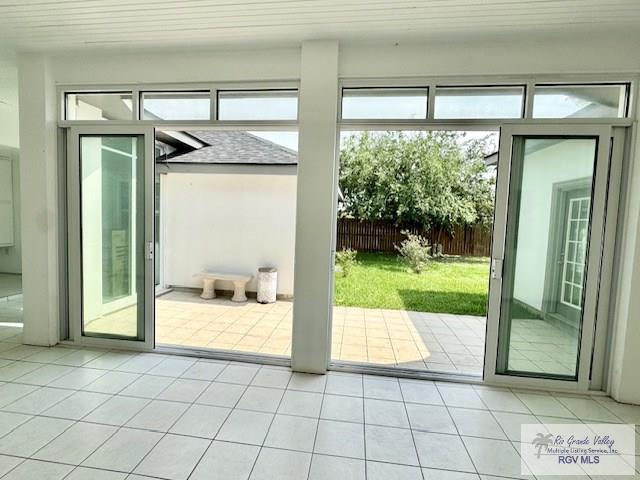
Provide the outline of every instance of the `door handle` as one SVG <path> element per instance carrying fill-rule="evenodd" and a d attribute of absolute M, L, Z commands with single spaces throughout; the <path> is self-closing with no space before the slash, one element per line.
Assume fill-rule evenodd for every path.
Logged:
<path fill-rule="evenodd" d="M 502 277 L 503 260 L 501 259 L 492 259 L 491 264 L 491 278 L 494 279 L 501 279 Z"/>
<path fill-rule="evenodd" d="M 154 247 L 153 242 L 146 242 L 145 247 L 145 256 L 146 260 L 153 260 L 154 258 Z"/>

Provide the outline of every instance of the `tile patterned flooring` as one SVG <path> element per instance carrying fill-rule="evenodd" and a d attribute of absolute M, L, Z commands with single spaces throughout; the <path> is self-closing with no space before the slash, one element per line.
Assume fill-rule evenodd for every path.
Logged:
<path fill-rule="evenodd" d="M 343 362 L 366 363 L 388 367 L 476 375 L 482 375 L 485 328 L 485 318 L 468 316 L 350 307 L 335 307 L 333 319 L 332 358 Z M 209 300 L 202 300 L 197 293 L 188 291 L 173 291 L 156 298 L 156 342 L 160 344 L 285 356 L 291 356 L 292 301 L 281 301 L 263 306 L 254 300 L 239 304 L 222 297 Z M 136 313 L 134 309 L 124 309 L 91 322 L 88 327 L 103 332 L 114 332 L 135 335 Z"/>
<path fill-rule="evenodd" d="M 481 375 L 484 354 L 485 318 L 481 317 L 348 307 L 335 307 L 333 320 L 332 355 L 334 360 L 382 365 L 388 367 Z M 156 298 L 156 342 L 165 344 L 283 356 L 291 355 L 292 302 L 282 301 L 263 306 L 252 300 L 243 304 L 236 304 L 225 298 L 202 300 L 196 292 L 174 291 Z M 101 331 L 133 334 L 135 326 L 135 310 L 122 310 L 91 323 L 90 327 Z"/>
<path fill-rule="evenodd" d="M 510 478 L 534 478 L 520 475 L 519 424 L 526 422 L 595 422 L 640 423 L 640 406 L 621 405 L 606 397 L 583 397 L 492 388 L 476 385 L 424 381 L 332 372 L 323 376 L 291 373 L 287 368 L 156 354 L 58 347 L 46 348 L 21 345 L 20 327 L 0 324 L 0 476 L 3 480 L 36 479 L 57 480 L 347 480 L 494 480 Z M 639 450 L 627 459 L 637 464 Z M 640 431 L 636 425 L 637 448 L 640 444 Z"/>
<path fill-rule="evenodd" d="M 332 359 L 336 361 L 372 364 L 421 371 L 455 373 L 482 376 L 486 323 L 486 317 L 350 307 L 334 307 L 332 342 Z M 291 355 L 292 302 L 282 301 L 263 306 L 252 299 L 239 305 L 223 297 L 210 300 L 202 300 L 197 293 L 189 291 L 173 291 L 156 298 L 156 342 L 162 344 L 283 356 Z M 541 320 L 517 320 L 513 321 L 510 367 L 516 370 L 551 372 L 572 375 L 576 356 L 576 337 Z M 136 310 L 131 308 L 119 311 L 91 322 L 88 326 L 102 332 L 135 334 Z"/>

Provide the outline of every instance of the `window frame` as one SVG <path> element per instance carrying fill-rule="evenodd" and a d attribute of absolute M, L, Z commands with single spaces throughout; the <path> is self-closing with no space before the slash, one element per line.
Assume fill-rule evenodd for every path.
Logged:
<path fill-rule="evenodd" d="M 149 89 L 145 88 L 138 91 L 138 110 L 136 120 L 144 121 L 163 122 L 186 121 L 190 122 L 209 121 L 213 118 L 211 116 L 213 113 L 211 102 L 211 90 L 207 88 L 203 89 Z M 188 93 L 197 94 L 204 94 L 208 96 L 209 100 L 209 119 L 204 120 L 186 119 L 175 120 L 167 119 L 144 119 L 144 109 L 145 95 L 148 94 L 170 94 L 190 94 Z"/>
<path fill-rule="evenodd" d="M 75 89 L 64 91 L 61 101 L 62 118 L 63 120 L 76 123 L 99 122 L 103 124 L 113 124 L 113 122 L 126 122 L 129 120 L 99 120 L 95 119 L 91 120 L 81 119 L 68 119 L 69 112 L 68 103 L 68 97 L 71 95 L 116 95 L 120 94 L 125 95 L 130 95 L 131 97 L 132 106 L 131 110 L 132 120 L 136 120 L 136 115 L 137 101 L 133 91 L 125 88 L 123 89 L 117 88 L 115 89 L 91 89 L 87 90 L 79 89 Z"/>
<path fill-rule="evenodd" d="M 63 128 L 80 125 L 109 125 L 118 126 L 127 125 L 168 126 L 217 126 L 227 128 L 261 127 L 268 126 L 275 128 L 297 128 L 299 119 L 291 120 L 217 120 L 217 91 L 295 91 L 299 98 L 299 81 L 290 81 L 267 82 L 203 83 L 155 84 L 150 83 L 105 85 L 86 85 L 66 84 L 57 86 L 58 101 L 57 106 L 57 118 L 58 126 Z M 143 119 L 143 94 L 152 92 L 173 92 L 196 93 L 209 92 L 210 102 L 210 120 L 167 120 L 155 119 L 147 120 Z M 72 120 L 67 118 L 66 98 L 68 94 L 100 94 L 103 93 L 132 93 L 132 118 L 127 120 Z"/>
<path fill-rule="evenodd" d="M 220 122 L 296 122 L 297 124 L 299 117 L 299 89 L 285 88 L 260 88 L 242 89 L 237 88 L 233 89 L 215 89 L 215 105 L 214 109 L 215 115 L 215 121 Z M 220 112 L 220 94 L 229 93 L 244 93 L 249 94 L 253 93 L 257 94 L 264 93 L 268 93 L 271 92 L 280 92 L 284 93 L 289 92 L 294 92 L 296 100 L 296 119 L 280 120 L 273 119 L 253 120 L 248 119 L 240 120 L 222 120 L 219 118 Z"/>
<path fill-rule="evenodd" d="M 377 86 L 371 87 L 364 86 L 350 87 L 341 86 L 340 91 L 339 114 L 339 119 L 346 121 L 373 120 L 388 121 L 416 120 L 417 121 L 429 119 L 431 104 L 430 100 L 431 96 L 431 87 L 426 85 L 415 86 L 381 87 Z M 413 91 L 418 92 L 424 92 L 426 95 L 425 110 L 425 118 L 411 119 L 398 117 L 363 119 L 354 118 L 348 119 L 344 119 L 342 115 L 344 105 L 345 91 L 354 92 L 359 91 L 372 93 L 371 97 L 380 96 L 384 96 L 384 93 L 400 92 L 404 91 L 409 92 Z"/>
<path fill-rule="evenodd" d="M 438 121 L 447 120 L 491 120 L 496 122 L 516 120 L 525 118 L 527 101 L 527 85 L 524 83 L 513 83 L 515 84 L 483 85 L 436 85 L 433 102 L 434 106 L 433 119 Z M 520 103 L 520 117 L 488 117 L 484 118 L 472 117 L 454 117 L 436 118 L 435 102 L 438 95 L 438 90 L 472 89 L 489 91 L 491 90 L 508 89 L 511 88 L 517 88 L 521 90 L 522 97 Z"/>
<path fill-rule="evenodd" d="M 546 123 L 555 124 L 559 123 L 598 124 L 605 122 L 615 126 L 628 126 L 632 124 L 636 114 L 636 100 L 639 88 L 640 78 L 635 72 L 605 75 L 600 74 L 554 75 L 532 75 L 526 76 L 504 75 L 424 77 L 402 78 L 342 78 L 339 83 L 340 93 L 338 104 L 338 127 L 343 129 L 422 128 L 434 125 L 442 126 L 455 125 L 470 128 L 481 128 L 485 126 L 494 126 L 506 123 Z M 583 85 L 627 85 L 626 106 L 626 115 L 621 117 L 565 118 L 533 118 L 533 102 L 536 86 L 556 85 L 560 86 Z M 523 111 L 521 117 L 508 119 L 492 118 L 467 119 L 463 118 L 435 119 L 435 98 L 438 88 L 453 88 L 457 87 L 476 88 L 496 88 L 522 86 L 524 90 L 523 95 Z M 373 89 L 428 88 L 428 99 L 427 118 L 423 120 L 405 120 L 369 119 L 353 120 L 342 118 L 342 97 L 344 89 Z"/>
<path fill-rule="evenodd" d="M 606 121 L 612 125 L 630 126 L 636 114 L 636 101 L 640 79 L 636 73 L 604 75 L 599 74 L 515 76 L 505 75 L 387 78 L 339 78 L 339 91 L 337 121 L 338 128 L 366 129 L 374 127 L 383 128 L 423 128 L 430 125 L 446 126 L 451 125 L 463 126 L 467 128 L 493 126 L 506 122 L 562 123 L 567 122 L 591 124 Z M 276 81 L 153 84 L 149 83 L 95 85 L 79 84 L 62 84 L 58 86 L 58 125 L 62 127 L 97 124 L 122 125 L 131 124 L 173 126 L 191 125 L 241 127 L 257 127 L 268 125 L 279 128 L 296 127 L 299 120 L 218 120 L 218 91 L 296 91 L 300 97 L 299 79 Z M 536 86 L 568 86 L 572 85 L 626 85 L 626 117 L 570 118 L 533 119 L 533 101 Z M 457 87 L 478 88 L 520 86 L 524 88 L 524 110 L 521 118 L 511 119 L 485 118 L 477 119 L 434 119 L 436 89 Z M 427 119 L 365 119 L 351 120 L 342 118 L 342 98 L 345 89 L 381 90 L 385 89 L 398 90 L 405 89 L 427 89 Z M 142 120 L 142 95 L 146 92 L 198 92 L 209 91 L 211 100 L 210 120 Z M 132 94 L 132 118 L 128 120 L 70 120 L 66 118 L 67 112 L 66 95 L 74 94 L 128 93 Z"/>
<path fill-rule="evenodd" d="M 634 117 L 632 112 L 635 102 L 633 101 L 634 83 L 633 79 L 625 81 L 589 82 L 539 82 L 534 85 L 530 95 L 531 99 L 531 118 L 537 121 L 542 120 L 570 120 L 574 121 L 580 119 L 580 117 L 533 117 L 533 107 L 537 88 L 542 87 L 579 87 L 596 87 L 600 86 L 605 87 L 624 87 L 624 96 L 623 115 L 614 117 L 584 117 L 581 119 L 597 119 L 601 120 L 620 119 L 630 119 Z"/>

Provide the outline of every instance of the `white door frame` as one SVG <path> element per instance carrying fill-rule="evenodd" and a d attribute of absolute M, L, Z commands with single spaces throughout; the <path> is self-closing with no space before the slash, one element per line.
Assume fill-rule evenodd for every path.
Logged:
<path fill-rule="evenodd" d="M 484 379 L 486 384 L 507 385 L 517 387 L 564 390 L 585 392 L 589 390 L 592 353 L 594 344 L 594 333 L 598 301 L 598 295 L 604 234 L 605 211 L 607 195 L 611 134 L 611 125 L 523 124 L 507 124 L 501 127 L 496 197 L 494 231 L 492 251 L 492 268 L 490 281 Z M 583 319 L 579 349 L 578 377 L 576 381 L 497 374 L 499 323 L 502 292 L 502 276 L 505 248 L 506 230 L 514 136 L 529 136 L 537 136 L 598 137 L 598 142 L 594 168 L 593 201 L 589 238 L 587 270 L 583 311 Z"/>
<path fill-rule="evenodd" d="M 155 338 L 154 329 L 154 308 L 155 304 L 153 247 L 154 231 L 154 162 L 155 158 L 154 147 L 155 133 L 153 127 L 140 125 L 136 126 L 127 126 L 93 125 L 91 126 L 74 126 L 69 129 L 67 137 L 67 186 L 68 238 L 69 318 L 69 340 L 75 344 L 109 348 L 122 348 L 132 350 L 153 350 Z M 147 246 L 145 253 L 144 264 L 145 283 L 144 288 L 144 298 L 136 300 L 144 302 L 144 340 L 139 340 L 112 338 L 90 337 L 82 335 L 82 291 L 80 189 L 80 139 L 81 135 L 138 135 L 144 137 L 144 196 L 145 200 L 144 211 L 144 241 Z"/>

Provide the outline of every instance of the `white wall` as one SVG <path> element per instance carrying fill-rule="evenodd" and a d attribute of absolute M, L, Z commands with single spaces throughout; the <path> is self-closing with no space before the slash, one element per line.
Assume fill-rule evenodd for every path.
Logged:
<path fill-rule="evenodd" d="M 595 33 L 588 36 L 571 34 L 497 35 L 492 38 L 472 39 L 463 35 L 428 42 L 410 41 L 375 43 L 370 41 L 365 43 L 341 45 L 339 68 L 341 77 L 383 77 L 467 75 L 513 75 L 589 73 L 636 72 L 640 71 L 640 58 L 637 53 L 640 46 L 640 32 L 635 35 L 614 32 L 604 35 Z"/>
<path fill-rule="evenodd" d="M 553 184 L 593 176 L 594 141 L 577 139 L 560 142 L 532 153 L 525 156 L 520 206 L 516 261 L 516 275 L 514 283 L 514 297 L 519 300 L 537 309 L 542 310 L 547 261 L 549 234 L 551 219 Z"/>
<path fill-rule="evenodd" d="M 164 233 L 162 252 L 165 271 L 164 280 L 165 285 L 184 287 L 201 287 L 201 282 L 192 276 L 204 270 L 256 275 L 259 267 L 274 267 L 278 269 L 278 294 L 292 295 L 295 239 L 296 189 L 296 175 L 271 175 L 204 173 L 168 173 L 163 183 L 162 198 Z M 232 290 L 232 284 L 220 281 L 216 288 Z M 248 291 L 256 291 L 255 277 L 248 285 Z"/>
<path fill-rule="evenodd" d="M 640 376 L 637 369 L 640 364 L 640 274 L 640 138 L 637 122 L 632 131 L 629 167 L 622 182 L 626 189 L 626 194 L 621 200 L 621 214 L 619 218 L 620 232 L 617 248 L 619 252 L 619 270 L 613 274 L 617 276 L 618 290 L 613 293 L 612 302 L 613 337 L 608 390 L 615 399 L 622 402 L 640 404 Z M 636 106 L 640 107 L 639 98 Z M 639 111 L 637 120 L 640 120 Z"/>

